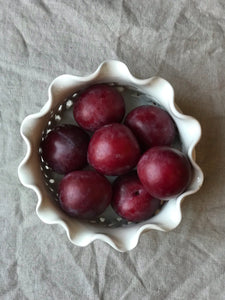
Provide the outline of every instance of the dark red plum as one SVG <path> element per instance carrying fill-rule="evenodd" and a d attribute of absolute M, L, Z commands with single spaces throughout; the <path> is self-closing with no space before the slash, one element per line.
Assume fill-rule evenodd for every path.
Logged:
<path fill-rule="evenodd" d="M 105 84 L 98 84 L 100 85 L 95 85 L 88 88 L 83 92 L 81 94 L 75 103 L 73 112 L 76 122 L 83 128 L 90 131 L 94 131 L 98 129 L 104 125 L 116 122 L 121 122 L 125 113 L 125 105 L 124 100 L 121 94 L 113 87 L 109 86 Z"/>
<path fill-rule="evenodd" d="M 129 128 L 121 124 L 115 123 L 113 124 L 105 125 L 95 132 L 91 139 L 88 149 L 88 160 L 91 165 L 99 172 L 106 175 L 121 175 L 126 173 L 134 167 L 135 167 L 140 157 L 140 148 L 138 143 L 135 137 Z"/>
<path fill-rule="evenodd" d="M 146 152 L 142 156 L 137 166 L 137 170 L 139 178 L 142 183 L 146 189 L 152 196 L 163 200 L 167 200 L 180 194 L 187 188 L 190 182 L 192 174 L 191 167 L 190 163 L 186 156 L 181 152 L 179 150 L 164 146 L 159 147 L 155 147 L 151 148 Z"/>
<path fill-rule="evenodd" d="M 89 141 L 89 135 L 80 128 L 76 126 L 67 124 L 55 127 L 52 131 L 50 131 L 44 140 L 41 144 L 42 154 L 43 159 L 48 165 L 51 169 L 60 174 L 65 174 L 75 170 L 83 168 L 87 163 L 87 152 Z"/>
<path fill-rule="evenodd" d="M 155 106 L 148 105 L 144 105 L 136 108 L 131 111 L 127 116 L 125 120 L 125 125 L 129 127 L 135 135 L 143 149 L 147 149 L 153 146 L 164 146 L 171 145 L 175 137 L 176 133 L 176 128 L 174 123 L 172 119 L 168 113 L 160 108 Z"/>
<path fill-rule="evenodd" d="M 160 206 L 160 200 L 156 199 L 149 194 L 143 186 L 140 181 L 135 171 L 131 173 L 121 176 L 116 179 L 113 185 L 113 189 L 112 206 L 116 213 L 127 220 L 133 222 L 140 222 L 148 219 L 153 216 L 156 211 Z"/>
<path fill-rule="evenodd" d="M 65 212 L 71 216 L 84 219 L 89 219 L 94 218 L 98 216 L 103 213 L 106 208 L 109 204 L 111 200 L 112 194 L 112 190 L 111 185 L 107 179 L 103 176 L 94 171 L 73 171 L 65 176 L 60 183 L 59 188 L 59 196 L 60 204 L 62 208 Z"/>

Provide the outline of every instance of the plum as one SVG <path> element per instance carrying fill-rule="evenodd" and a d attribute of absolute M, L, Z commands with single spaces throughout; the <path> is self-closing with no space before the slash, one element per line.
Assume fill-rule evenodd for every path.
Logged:
<path fill-rule="evenodd" d="M 125 125 L 129 127 L 135 135 L 143 149 L 147 149 L 154 146 L 167 146 L 171 145 L 175 138 L 176 134 L 176 128 L 174 123 L 172 119 L 168 113 L 162 109 L 158 107 L 149 105 L 144 105 L 135 108 L 127 115 L 125 121 Z"/>
<path fill-rule="evenodd" d="M 191 181 L 192 173 L 191 167 L 190 163 L 185 154 L 176 149 L 169 147 L 165 146 L 151 147 L 147 152 L 145 152 L 139 161 L 137 166 L 137 170 L 139 178 L 142 183 L 146 189 L 152 196 L 163 200 L 167 200 L 180 194 L 185 190 Z"/>
<path fill-rule="evenodd" d="M 65 174 L 70 172 L 76 170 L 83 168 L 87 163 L 87 152 L 89 141 L 89 135 L 80 128 L 74 125 L 68 124 L 57 126 L 52 130 L 48 133 L 41 145 L 42 152 L 42 156 L 44 160 L 51 169 L 60 174 Z"/>
<path fill-rule="evenodd" d="M 137 172 L 133 172 L 128 174 L 118 177 L 115 181 L 113 185 L 113 195 L 111 204 L 116 213 L 122 217 L 129 221 L 135 222 L 139 222 L 148 219 L 153 216 L 153 215 L 160 206 L 160 200 L 153 197 L 148 193 L 140 181 L 136 173 Z"/>
<path fill-rule="evenodd" d="M 138 143 L 135 137 L 129 128 L 124 125 L 116 123 L 106 125 L 97 130 L 93 135 L 89 144 L 88 151 L 88 160 L 91 165 L 99 172 L 106 175 L 121 175 L 126 173 L 132 169 L 137 163 L 140 157 L 140 148 Z"/>
<path fill-rule="evenodd" d="M 73 113 L 76 121 L 82 128 L 90 131 L 94 131 L 98 129 L 102 126 L 108 124 L 116 122 L 121 122 L 124 116 L 125 112 L 125 105 L 124 100 L 122 96 L 114 87 L 103 84 L 98 84 L 100 85 L 95 85 L 88 88 L 79 95 L 74 105 Z"/>
<path fill-rule="evenodd" d="M 65 212 L 71 216 L 79 218 L 88 219 L 94 218 L 98 216 L 103 213 L 106 208 L 109 204 L 111 200 L 112 194 L 112 190 L 110 182 L 103 176 L 99 174 L 95 171 L 85 170 L 87 171 L 81 170 L 83 171 L 74 171 L 66 175 L 61 181 L 59 185 L 59 201 L 62 208 Z"/>

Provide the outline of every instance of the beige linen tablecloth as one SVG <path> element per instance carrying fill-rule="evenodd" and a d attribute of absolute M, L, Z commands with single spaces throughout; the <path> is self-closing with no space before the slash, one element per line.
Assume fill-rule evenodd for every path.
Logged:
<path fill-rule="evenodd" d="M 0 0 L 0 127 L 0 154 L 0 299 L 36 299 L 41 300 L 82 299 L 86 300 L 105 299 L 147 299 L 201 299 L 218 300 L 225 299 L 225 38 L 225 2 L 221 0 L 190 1 L 116 0 L 84 0 Z M 101 62 L 107 59 L 118 59 L 125 62 L 136 77 L 145 78 L 158 75 L 168 80 L 175 87 L 176 101 L 184 112 L 197 118 L 201 122 L 203 133 L 202 139 L 197 148 L 197 160 L 205 174 L 204 186 L 197 194 L 187 197 L 182 207 L 183 219 L 179 227 L 173 231 L 168 233 L 153 231 L 143 234 L 138 245 L 132 252 L 118 253 L 105 243 L 97 241 L 85 248 L 76 247 L 69 242 L 63 229 L 58 226 L 50 226 L 43 223 L 38 219 L 35 210 L 37 200 L 34 192 L 23 187 L 17 178 L 17 167 L 25 153 L 25 145 L 19 133 L 20 124 L 26 115 L 39 111 L 47 99 L 47 89 L 51 81 L 60 74 L 85 75 L 94 71 Z"/>

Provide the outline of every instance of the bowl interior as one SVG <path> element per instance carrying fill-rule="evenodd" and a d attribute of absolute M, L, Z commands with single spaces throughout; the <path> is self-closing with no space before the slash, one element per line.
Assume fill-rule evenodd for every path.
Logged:
<path fill-rule="evenodd" d="M 77 125 L 73 117 L 73 103 L 75 102 L 80 91 L 78 89 L 73 95 L 68 98 L 62 100 L 50 113 L 48 119 L 45 120 L 45 126 L 42 132 L 42 135 L 40 139 L 44 139 L 48 132 L 52 130 L 56 125 L 65 124 L 73 124 Z M 124 97 L 126 108 L 126 114 L 130 112 L 135 107 L 148 104 L 158 106 L 168 111 L 168 108 L 164 107 L 157 98 L 149 93 L 144 92 L 132 86 L 122 86 L 116 83 L 108 83 L 114 86 Z M 57 189 L 59 181 L 61 180 L 63 176 L 55 173 L 46 165 L 41 156 L 41 150 L 39 147 L 39 156 L 42 176 L 43 176 L 46 193 L 57 210 L 61 210 L 59 206 Z M 123 219 L 114 212 L 110 205 L 104 213 L 97 218 L 86 221 L 78 221 L 87 226 L 101 227 L 114 228 L 132 226 L 136 225 Z M 181 150 L 187 153 L 188 148 L 184 146 L 180 138 L 179 129 L 178 127 L 177 137 L 172 146 L 173 147 Z M 70 223 L 77 222 L 74 218 L 67 216 L 62 210 L 60 214 L 63 219 L 69 220 Z M 163 210 L 166 202 L 162 201 L 162 208 L 155 213 L 158 215 L 163 214 Z M 114 181 L 115 177 L 111 176 L 106 177 L 112 182 Z M 86 169 L 90 169 L 91 167 L 87 165 Z M 138 224 L 145 224 L 143 222 Z"/>

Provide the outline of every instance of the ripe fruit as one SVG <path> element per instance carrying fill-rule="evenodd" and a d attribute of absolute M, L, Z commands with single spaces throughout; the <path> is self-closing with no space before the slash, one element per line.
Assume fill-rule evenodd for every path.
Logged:
<path fill-rule="evenodd" d="M 109 204 L 111 200 L 112 192 L 111 185 L 107 179 L 103 176 L 94 171 L 75 171 L 68 174 L 64 177 L 60 183 L 59 188 L 59 196 L 60 204 L 63 210 L 70 215 L 76 217 L 88 219 L 96 217 L 102 213 L 106 208 Z"/>
<path fill-rule="evenodd" d="M 132 169 L 137 163 L 140 156 L 140 149 L 137 141 L 130 129 L 124 125 L 116 123 L 113 124 L 105 125 L 95 132 L 91 139 L 88 149 L 88 160 L 91 165 L 99 172 L 103 174 L 110 175 L 120 175 L 125 173 Z"/>
<path fill-rule="evenodd" d="M 89 140 L 89 135 L 80 128 L 76 126 L 72 125 L 63 125 L 55 127 L 52 131 L 50 131 L 44 140 L 41 144 L 42 154 L 43 159 L 48 165 L 52 169 L 57 173 L 64 174 L 82 168 L 86 165 L 87 161 L 87 151 Z"/>
<path fill-rule="evenodd" d="M 175 137 L 176 132 L 175 125 L 172 119 L 169 114 L 165 111 L 158 107 L 148 105 L 144 105 L 136 108 L 131 111 L 127 116 L 125 120 L 125 124 L 131 129 L 140 143 L 140 144 L 144 149 L 148 149 L 149 147 L 156 146 L 171 145 Z"/>
<path fill-rule="evenodd" d="M 146 190 L 141 183 L 135 171 L 131 173 L 122 176 L 117 178 L 113 185 L 113 191 L 112 206 L 116 213 L 122 217 L 129 221 L 136 222 L 143 221 L 150 218 L 156 211 L 160 206 L 160 200 L 153 198 Z"/>
<path fill-rule="evenodd" d="M 148 150 L 141 158 L 138 164 L 137 169 L 138 175 L 140 180 L 146 189 L 152 196 L 157 198 L 166 200 L 170 198 L 178 195 L 184 191 L 187 187 L 190 182 L 191 178 L 191 167 L 189 162 L 185 155 L 181 152 L 176 149 L 165 147 L 154 147 Z"/>
<path fill-rule="evenodd" d="M 124 100 L 121 94 L 114 88 L 105 84 L 101 84 L 99 85 L 95 85 L 88 88 L 83 92 L 81 94 L 76 102 L 75 102 L 73 111 L 74 117 L 78 124 L 83 128 L 87 130 L 94 131 L 98 129 L 102 126 L 108 124 L 116 122 L 121 122 L 125 113 L 125 107 Z"/>

